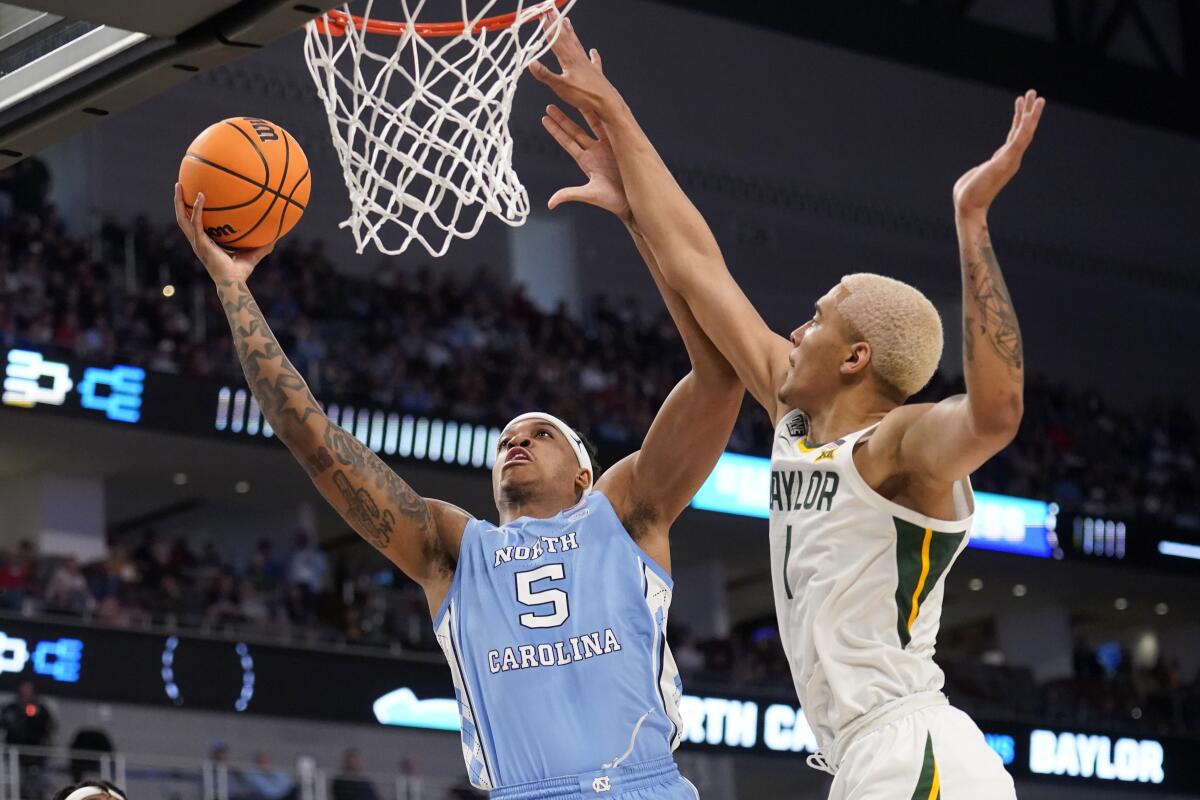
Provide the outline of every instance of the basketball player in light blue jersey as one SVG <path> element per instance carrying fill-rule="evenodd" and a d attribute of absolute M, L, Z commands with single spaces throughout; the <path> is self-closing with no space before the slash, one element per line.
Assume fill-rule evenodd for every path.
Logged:
<path fill-rule="evenodd" d="M 189 217 L 176 186 L 176 220 L 215 283 L 248 384 L 275 433 L 307 471 L 319 491 L 357 532 L 424 588 L 439 642 L 450 666 L 461 713 L 462 747 L 471 783 L 503 800 L 543 800 L 595 796 L 642 800 L 688 800 L 698 797 L 695 788 L 679 775 L 671 754 L 681 738 L 677 706 L 682 687 L 665 636 L 671 592 L 669 528 L 714 466 L 731 432 L 745 390 L 730 366 L 700 330 L 680 296 L 666 287 L 654 258 L 633 221 L 617 172 L 576 156 L 592 179 L 586 188 L 595 203 L 623 218 L 665 299 L 688 352 L 692 368 L 665 400 L 640 449 L 600 475 L 582 438 L 563 421 L 543 412 L 520 415 L 503 428 L 492 478 L 499 525 L 476 519 L 455 505 L 419 496 L 369 449 L 326 417 L 273 336 L 245 281 L 270 248 L 227 254 L 206 235 L 201 224 L 202 194 Z"/>

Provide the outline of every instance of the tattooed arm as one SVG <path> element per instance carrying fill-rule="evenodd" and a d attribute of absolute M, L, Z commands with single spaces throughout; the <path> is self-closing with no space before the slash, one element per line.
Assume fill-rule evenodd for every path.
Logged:
<path fill-rule="evenodd" d="M 219 298 L 230 325 L 234 345 L 250 389 L 277 436 L 306 471 L 318 490 L 358 534 L 379 550 L 425 590 L 431 613 L 436 612 L 450 585 L 459 544 L 468 516 L 455 506 L 421 497 L 364 445 L 328 418 L 320 408 L 308 387 L 283 352 L 245 282 L 257 264 L 274 246 L 228 255 L 214 244 L 200 224 L 204 196 L 198 197 L 189 219 L 177 184 L 175 204 L 178 223 L 215 283 Z"/>
<path fill-rule="evenodd" d="M 963 366 L 967 393 L 931 406 L 902 408 L 893 413 L 899 421 L 907 421 L 901 436 L 895 437 L 899 471 L 934 484 L 948 484 L 970 474 L 1015 438 L 1023 412 L 1024 358 L 1022 340 L 1014 307 L 989 237 L 987 214 L 993 200 L 1016 173 L 1034 134 L 1046 102 L 1032 91 L 1016 100 L 1013 121 L 1005 144 L 986 162 L 965 173 L 954 186 L 956 221 L 960 247 L 963 290 Z"/>

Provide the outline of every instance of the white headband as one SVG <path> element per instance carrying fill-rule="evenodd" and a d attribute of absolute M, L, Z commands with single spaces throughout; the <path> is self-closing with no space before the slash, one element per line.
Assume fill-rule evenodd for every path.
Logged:
<path fill-rule="evenodd" d="M 561 432 L 576 455 L 580 468 L 586 470 L 588 474 L 588 483 L 583 492 L 584 496 L 591 491 L 594 481 L 594 470 L 591 459 L 581 437 L 568 425 L 560 419 L 550 414 L 543 412 L 529 412 L 515 417 L 504 426 L 504 430 L 520 422 L 530 419 L 537 419 L 548 423 Z"/>
<path fill-rule="evenodd" d="M 107 796 L 111 796 L 123 799 L 123 795 L 116 790 L 110 790 L 100 786 L 88 785 L 77 789 L 70 793 L 64 800 L 82 800 L 103 795 Z"/>

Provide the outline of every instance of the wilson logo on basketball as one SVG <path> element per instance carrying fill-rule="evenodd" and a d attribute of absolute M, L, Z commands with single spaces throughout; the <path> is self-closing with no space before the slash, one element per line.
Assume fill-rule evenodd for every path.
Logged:
<path fill-rule="evenodd" d="M 198 193 L 205 195 L 201 224 L 208 235 L 224 247 L 245 251 L 265 246 L 287 234 L 300 218 L 310 197 L 311 177 L 307 159 L 300 146 L 283 127 L 257 117 L 232 117 L 209 126 L 189 146 L 180 164 L 179 179 L 185 204 L 193 204 Z"/>
<path fill-rule="evenodd" d="M 264 120 L 253 118 L 245 118 L 258 137 L 260 142 L 273 141 L 277 141 L 279 137 L 275 128 L 268 122 Z"/>

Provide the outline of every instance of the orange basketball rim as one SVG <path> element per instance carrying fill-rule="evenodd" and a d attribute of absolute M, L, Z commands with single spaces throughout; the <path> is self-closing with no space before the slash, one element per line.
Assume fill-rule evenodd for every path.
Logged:
<path fill-rule="evenodd" d="M 334 9 L 314 21 L 318 30 L 337 36 L 343 36 L 347 28 L 353 27 L 368 33 L 396 36 L 405 36 L 411 27 L 413 33 L 424 38 L 444 38 L 457 36 L 466 32 L 467 22 L 463 21 L 415 23 L 369 19 Z M 477 19 L 471 26 L 470 33 L 508 29 L 517 21 L 519 11 Z M 553 8 L 562 8 L 570 0 L 553 0 Z"/>

